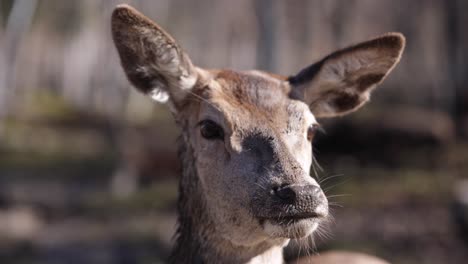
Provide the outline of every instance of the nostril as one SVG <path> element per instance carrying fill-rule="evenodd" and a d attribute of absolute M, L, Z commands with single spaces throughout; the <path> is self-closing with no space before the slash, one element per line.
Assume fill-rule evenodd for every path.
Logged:
<path fill-rule="evenodd" d="M 274 187 L 273 190 L 275 195 L 279 198 L 285 201 L 290 202 L 294 202 L 296 199 L 296 192 L 289 186 L 284 186 L 282 187 Z"/>

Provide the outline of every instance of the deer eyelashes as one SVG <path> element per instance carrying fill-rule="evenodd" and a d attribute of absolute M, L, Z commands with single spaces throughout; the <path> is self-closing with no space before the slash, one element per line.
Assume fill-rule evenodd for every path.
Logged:
<path fill-rule="evenodd" d="M 214 121 L 208 120 L 202 120 L 199 124 L 200 130 L 202 137 L 208 140 L 224 140 L 224 132 L 221 126 L 220 126 L 216 123 Z"/>
<path fill-rule="evenodd" d="M 323 128 L 318 124 L 316 123 L 309 126 L 307 132 L 307 137 L 308 141 L 312 141 L 317 132 L 323 132 Z"/>

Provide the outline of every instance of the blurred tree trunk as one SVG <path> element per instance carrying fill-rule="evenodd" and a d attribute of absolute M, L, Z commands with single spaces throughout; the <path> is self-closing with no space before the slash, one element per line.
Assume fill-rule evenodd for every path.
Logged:
<path fill-rule="evenodd" d="M 271 71 L 275 71 L 277 66 L 275 59 L 278 56 L 275 56 L 276 48 L 277 41 L 276 40 L 277 23 L 278 19 L 277 14 L 277 0 L 255 0 L 255 11 L 258 23 L 258 31 L 259 35 L 257 45 L 257 67 L 262 70 Z"/>
<path fill-rule="evenodd" d="M 446 14 L 447 38 L 449 67 L 448 74 L 449 81 L 454 88 L 455 92 L 454 104 L 452 108 L 452 112 L 455 118 L 458 136 L 462 136 L 463 123 L 468 116 L 468 53 L 466 50 L 468 47 L 468 43 L 466 35 L 466 23 L 468 23 L 466 12 L 468 9 L 468 2 L 464 0 L 446 0 L 445 2 Z"/>
<path fill-rule="evenodd" d="M 24 36 L 31 25 L 37 4 L 37 0 L 18 0 L 13 3 L 13 5 L 7 20 L 6 25 L 0 46 L 0 120 L 4 118 L 9 108 L 12 104 L 12 99 L 14 92 L 17 74 L 16 59 L 19 48 Z M 0 126 L 0 133 L 2 128 Z"/>
<path fill-rule="evenodd" d="M 335 3 L 335 7 L 333 13 L 333 17 L 331 21 L 331 28 L 332 28 L 335 41 L 338 47 L 343 46 L 345 41 L 349 41 L 343 38 L 346 36 L 345 31 L 346 27 L 346 23 L 349 22 L 351 16 L 355 13 L 354 9 L 356 6 L 356 2 L 353 0 L 348 0 L 346 1 L 339 1 Z"/>

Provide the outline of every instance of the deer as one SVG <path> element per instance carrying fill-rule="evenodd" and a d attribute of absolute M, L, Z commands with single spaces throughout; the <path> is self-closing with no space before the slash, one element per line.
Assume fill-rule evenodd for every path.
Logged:
<path fill-rule="evenodd" d="M 329 219 L 329 204 L 326 196 L 315 178 L 310 175 L 313 161 L 312 140 L 321 127 L 316 119 L 337 117 L 353 112 L 369 101 L 371 92 L 383 81 L 399 61 L 405 46 L 405 37 L 400 33 L 388 33 L 367 41 L 333 52 L 319 61 L 288 77 L 257 70 L 237 71 L 226 69 L 205 69 L 195 66 L 179 44 L 157 24 L 129 5 L 121 4 L 114 9 L 111 18 L 111 29 L 114 43 L 126 76 L 134 88 L 158 102 L 167 104 L 181 132 L 179 150 L 182 165 L 177 206 L 178 215 L 175 242 L 170 258 L 170 263 L 284 263 L 283 249 L 291 240 L 313 236 L 319 227 Z M 351 263 L 382 264 L 386 261 L 365 254 L 336 251 L 297 259 L 295 263 Z"/>

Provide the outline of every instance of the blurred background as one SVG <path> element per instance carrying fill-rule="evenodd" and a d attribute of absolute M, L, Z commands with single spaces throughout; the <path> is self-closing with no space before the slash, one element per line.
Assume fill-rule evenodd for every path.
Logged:
<path fill-rule="evenodd" d="M 468 198 L 468 145 L 468 1 L 460 0 L 326 0 L 296 0 L 292 1 L 268 0 L 204 0 L 194 1 L 172 0 L 129 0 L 128 2 L 156 21 L 176 38 L 197 65 L 209 68 L 260 69 L 286 75 L 292 74 L 336 49 L 391 31 L 400 31 L 407 36 L 407 47 L 400 64 L 374 94 L 372 102 L 360 111 L 344 118 L 323 121 L 327 133 L 315 139 L 315 154 L 323 169 L 319 174 L 320 178 L 330 177 L 322 185 L 333 203 L 334 224 L 330 225 L 327 237 L 317 241 L 318 250 L 343 249 L 374 254 L 399 264 L 426 263 L 465 263 L 468 258 L 467 202 Z M 132 90 L 121 69 L 110 35 L 110 13 L 119 1 L 101 0 L 65 1 L 61 0 L 0 0 L 0 263 L 92 263 L 163 263 L 169 252 L 175 227 L 175 209 L 179 166 L 176 154 L 177 129 L 167 109 Z M 287 256 L 298 254 L 291 247 Z"/>

